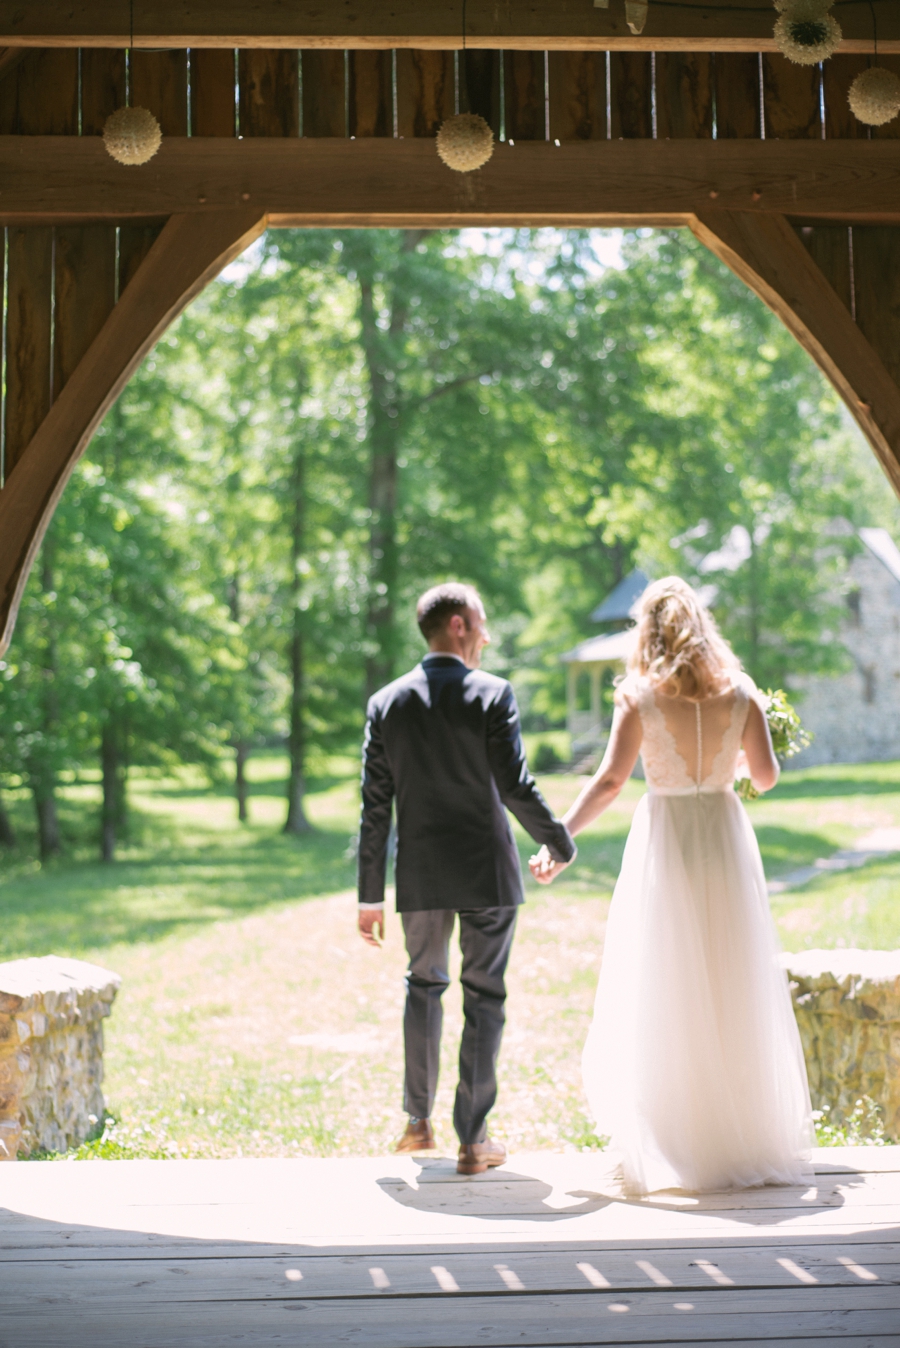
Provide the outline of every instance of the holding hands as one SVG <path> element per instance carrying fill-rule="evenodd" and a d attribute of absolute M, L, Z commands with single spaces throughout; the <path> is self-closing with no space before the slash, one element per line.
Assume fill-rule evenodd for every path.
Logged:
<path fill-rule="evenodd" d="M 571 863 L 553 860 L 546 844 L 540 848 L 538 853 L 529 859 L 529 868 L 534 879 L 540 884 L 549 885 L 555 877 Z"/>

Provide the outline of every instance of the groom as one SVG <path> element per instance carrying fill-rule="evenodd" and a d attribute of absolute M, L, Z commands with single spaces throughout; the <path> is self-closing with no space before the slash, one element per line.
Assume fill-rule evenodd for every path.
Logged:
<path fill-rule="evenodd" d="M 404 1107 L 410 1119 L 396 1151 L 410 1152 L 435 1149 L 430 1118 L 437 1085 L 442 1017 L 441 997 L 449 983 L 449 947 L 455 916 L 459 917 L 464 1015 L 453 1123 L 460 1141 L 457 1169 L 460 1174 L 477 1174 L 506 1160 L 505 1147 L 486 1136 L 486 1117 L 496 1101 L 496 1067 L 505 1017 L 505 972 L 511 949 L 518 906 L 524 898 L 518 854 L 504 806 L 508 807 L 532 837 L 562 863 L 571 860 L 577 850 L 565 826 L 553 816 L 537 788 L 525 760 L 514 693 L 508 682 L 479 669 L 482 648 L 490 642 L 482 600 L 471 586 L 448 582 L 428 590 L 417 603 L 418 626 L 429 649 L 419 665 L 375 694 L 369 702 L 363 752 L 362 813 L 359 849 L 359 931 L 368 944 L 378 946 L 384 933 L 384 888 L 392 805 L 397 809 L 396 896 L 409 958 L 404 1019 L 405 1065 Z"/>

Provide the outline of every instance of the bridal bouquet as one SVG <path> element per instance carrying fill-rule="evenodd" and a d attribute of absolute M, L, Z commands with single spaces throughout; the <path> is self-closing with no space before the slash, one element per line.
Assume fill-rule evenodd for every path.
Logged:
<path fill-rule="evenodd" d="M 812 742 L 812 735 L 804 729 L 799 716 L 782 689 L 766 691 L 766 716 L 776 756 L 782 762 L 800 752 Z M 739 778 L 736 791 L 742 800 L 749 801 L 758 798 L 759 792 L 754 788 L 749 775 Z"/>

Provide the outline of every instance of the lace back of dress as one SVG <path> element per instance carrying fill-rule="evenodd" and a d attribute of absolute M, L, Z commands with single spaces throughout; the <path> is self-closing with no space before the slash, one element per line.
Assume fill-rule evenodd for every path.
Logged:
<path fill-rule="evenodd" d="M 699 702 L 677 697 L 667 697 L 648 687 L 640 701 L 644 732 L 642 751 L 648 782 L 663 789 L 686 792 L 703 788 L 723 788 L 732 782 L 746 714 L 747 695 L 741 684 L 735 684 L 722 693 Z"/>

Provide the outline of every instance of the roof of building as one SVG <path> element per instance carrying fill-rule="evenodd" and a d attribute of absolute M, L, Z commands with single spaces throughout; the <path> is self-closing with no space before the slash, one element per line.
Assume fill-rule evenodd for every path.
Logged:
<path fill-rule="evenodd" d="M 900 583 L 900 551 L 894 541 L 886 530 L 882 528 L 860 528 L 858 532 L 861 540 L 866 546 L 883 564 L 895 579 Z"/>
<path fill-rule="evenodd" d="M 624 621 L 633 616 L 633 611 L 640 597 L 650 582 L 648 577 L 641 569 L 636 569 L 621 581 L 590 616 L 591 622 Z"/>
<path fill-rule="evenodd" d="M 636 628 L 632 627 L 625 630 L 590 638 L 560 657 L 563 662 L 586 664 L 617 663 L 626 661 L 633 647 L 636 635 Z"/>

